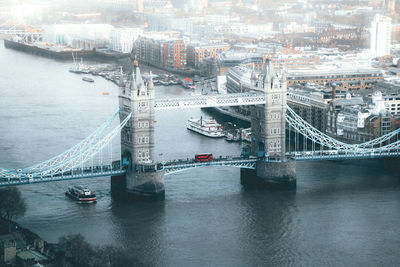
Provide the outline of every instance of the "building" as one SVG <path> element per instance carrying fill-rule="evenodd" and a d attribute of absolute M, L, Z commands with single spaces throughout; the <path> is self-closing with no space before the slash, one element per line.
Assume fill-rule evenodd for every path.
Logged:
<path fill-rule="evenodd" d="M 109 42 L 111 32 L 114 27 L 108 24 L 55 24 L 51 25 L 47 25 L 43 26 L 44 31 L 43 36 L 43 41 L 48 42 L 53 44 L 72 45 L 75 40 L 75 45 L 80 45 L 80 43 L 88 43 L 90 42 L 95 43 L 108 44 Z"/>
<path fill-rule="evenodd" d="M 137 0 L 136 7 L 136 8 L 138 12 L 143 12 L 144 8 L 144 4 L 143 1 L 145 0 Z"/>
<path fill-rule="evenodd" d="M 329 105 L 327 113 L 327 118 L 326 133 L 340 140 L 356 143 L 361 142 L 365 142 L 373 139 L 373 133 L 363 132 L 364 124 L 364 120 L 371 114 L 365 109 L 366 105 L 364 102 L 362 97 L 351 97 L 349 92 L 344 99 L 334 99 Z"/>
<path fill-rule="evenodd" d="M 307 54 L 305 53 L 299 53 L 295 54 L 293 53 L 289 54 L 285 54 L 279 53 L 280 54 L 266 55 L 264 57 L 264 62 L 266 58 L 267 59 L 271 60 L 272 64 L 273 64 L 274 68 L 279 70 L 283 67 L 286 70 L 303 69 L 308 68 L 306 69 L 314 68 L 315 66 L 320 64 L 320 60 L 319 56 L 312 53 Z"/>
<path fill-rule="evenodd" d="M 186 45 L 183 40 L 171 40 L 163 44 L 163 65 L 166 67 L 177 69 L 185 69 L 187 64 L 186 59 Z"/>
<path fill-rule="evenodd" d="M 175 35 L 170 35 L 166 33 L 162 34 L 149 34 L 144 36 L 140 36 L 134 43 L 132 51 L 138 58 L 141 62 L 158 67 L 162 67 L 178 69 L 185 69 L 187 64 L 186 63 L 186 46 L 185 42 L 181 39 L 175 37 Z"/>
<path fill-rule="evenodd" d="M 14 236 L 9 234 L 10 235 L 1 235 L 0 238 L 0 266 L 4 263 L 9 263 L 7 264 L 15 263 L 16 259 L 16 243 L 15 238 Z"/>
<path fill-rule="evenodd" d="M 240 93 L 247 92 L 250 90 L 257 90 L 257 87 L 255 85 L 257 79 L 258 73 L 257 73 L 253 70 L 248 68 L 244 65 L 239 65 L 229 69 L 229 70 L 226 74 L 226 84 L 227 92 L 230 93 Z"/>
<path fill-rule="evenodd" d="M 389 13 L 395 13 L 396 9 L 396 1 L 394 0 L 385 0 L 386 8 Z"/>
<path fill-rule="evenodd" d="M 363 80 L 349 80 L 339 81 L 333 82 L 330 84 L 333 89 L 334 98 L 336 97 L 345 96 L 346 92 L 350 92 L 354 93 L 359 91 L 360 90 L 371 89 L 376 84 L 376 80 L 365 80 L 361 79 Z"/>
<path fill-rule="evenodd" d="M 392 30 L 391 25 L 391 18 L 378 14 L 374 18 L 371 25 L 371 33 L 370 52 L 372 57 L 382 57 L 390 54 L 391 42 L 391 34 Z"/>
<path fill-rule="evenodd" d="M 236 52 L 228 51 L 218 56 L 217 60 L 218 76 L 226 75 L 230 68 L 242 64 L 251 68 L 253 68 L 258 71 L 262 70 L 264 63 L 264 58 L 257 53 Z"/>
<path fill-rule="evenodd" d="M 314 84 L 307 84 L 305 85 L 297 85 L 292 87 L 288 87 L 287 96 L 287 102 L 290 107 L 300 116 L 314 127 L 322 132 L 326 132 L 326 114 L 329 104 L 332 99 L 332 89 L 327 87 Z"/>
<path fill-rule="evenodd" d="M 335 99 L 330 103 L 327 114 L 327 133 L 336 138 L 347 142 L 358 143 L 365 142 L 373 139 L 388 133 L 392 130 L 392 125 L 395 121 L 393 117 L 387 109 L 381 91 L 375 91 L 374 93 L 366 95 L 365 100 L 360 96 L 353 97 L 348 92 L 345 99 Z"/>
<path fill-rule="evenodd" d="M 228 50 L 229 50 L 229 45 L 225 43 L 222 43 L 218 44 L 204 44 L 194 45 L 192 44 L 187 46 L 187 65 L 196 68 L 198 68 L 205 58 L 209 57 L 214 58 L 216 58 L 224 52 Z"/>
<path fill-rule="evenodd" d="M 288 86 L 310 82 L 311 83 L 316 83 L 322 85 L 332 83 L 336 83 L 344 81 L 353 81 L 351 82 L 360 81 L 376 81 L 383 80 L 383 74 L 379 70 L 370 68 L 366 69 L 360 69 L 354 68 L 352 69 L 347 69 L 325 70 L 308 70 L 302 71 L 298 70 L 292 71 L 288 71 L 288 75 L 287 79 L 288 81 Z"/>
<path fill-rule="evenodd" d="M 138 37 L 140 35 L 143 33 L 142 29 L 138 28 L 116 28 L 111 31 L 110 38 L 110 49 L 114 51 L 117 51 L 123 53 L 129 53 L 132 51 L 134 42 Z"/>
<path fill-rule="evenodd" d="M 367 90 L 364 92 L 362 92 L 363 97 L 366 99 L 370 98 L 375 95 L 379 99 L 384 102 L 384 106 L 388 112 L 389 112 L 393 115 L 398 116 L 400 116 L 400 85 L 398 84 L 391 83 L 385 82 L 377 82 L 373 89 Z"/>

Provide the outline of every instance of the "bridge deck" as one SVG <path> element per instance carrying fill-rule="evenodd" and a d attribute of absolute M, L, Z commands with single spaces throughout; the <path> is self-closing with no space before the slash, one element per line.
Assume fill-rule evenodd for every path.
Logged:
<path fill-rule="evenodd" d="M 66 171 L 61 174 L 53 175 L 29 177 L 30 176 L 10 177 L 0 177 L 0 187 L 4 186 L 30 184 L 57 181 L 100 177 L 121 175 L 126 173 L 125 169 L 120 168 L 120 161 L 115 161 L 111 167 L 110 165 L 78 168 L 72 170 Z M 253 157 L 248 158 L 240 157 L 216 157 L 213 161 L 203 162 L 197 162 L 193 159 L 187 160 L 178 160 L 170 161 L 160 165 L 160 170 L 165 170 L 165 175 L 169 175 L 186 170 L 194 168 L 214 166 L 243 168 L 248 169 L 255 169 L 256 167 L 257 158 Z M 341 151 L 328 151 L 308 151 L 287 153 L 288 157 L 298 161 L 345 160 L 387 158 L 400 157 L 400 152 L 390 152 L 372 153 L 374 152 L 360 154 L 356 153 L 352 154 L 346 153 L 341 154 Z M 275 161 L 277 160 L 266 158 L 265 161 Z"/>

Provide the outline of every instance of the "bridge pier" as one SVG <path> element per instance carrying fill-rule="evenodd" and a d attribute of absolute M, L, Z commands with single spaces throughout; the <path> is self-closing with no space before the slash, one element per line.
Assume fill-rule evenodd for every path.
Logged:
<path fill-rule="evenodd" d="M 279 161 L 274 162 L 270 162 L 259 160 L 256 164 L 256 170 L 245 169 L 241 169 L 241 184 L 245 186 L 254 186 L 275 189 L 296 189 L 296 164 L 295 160 Z"/>
<path fill-rule="evenodd" d="M 137 166 L 137 170 L 126 174 L 125 181 L 126 179 L 126 191 L 129 197 L 130 198 L 136 200 L 164 200 L 165 198 L 164 175 L 164 171 L 158 170 L 156 165 L 143 165 Z"/>
<path fill-rule="evenodd" d="M 155 170 L 142 172 L 144 171 L 131 172 L 124 175 L 111 177 L 111 192 L 113 197 L 117 199 L 132 200 L 155 201 L 160 201 L 165 199 L 164 175 L 164 171 L 159 171 Z"/>

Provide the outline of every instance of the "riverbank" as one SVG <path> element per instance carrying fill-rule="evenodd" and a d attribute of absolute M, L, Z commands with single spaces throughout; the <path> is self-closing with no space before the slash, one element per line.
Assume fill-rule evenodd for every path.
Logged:
<path fill-rule="evenodd" d="M 73 55 L 78 58 L 90 59 L 106 61 L 110 61 L 117 62 L 117 61 L 125 58 L 129 58 L 130 54 L 128 53 L 121 53 L 102 49 L 84 50 L 70 48 L 66 47 L 56 46 L 52 46 L 46 43 L 31 44 L 15 41 L 8 39 L 4 39 L 4 46 L 7 48 L 16 50 L 36 55 L 52 58 L 60 60 L 70 60 Z"/>
<path fill-rule="evenodd" d="M 89 244 L 81 234 L 68 235 L 60 237 L 57 244 L 48 243 L 27 228 L 21 227 L 17 222 L 11 222 L 11 232 L 8 231 L 8 222 L 0 221 L 0 266 L 32 266 L 36 264 L 40 264 L 39 266 L 59 267 L 60 266 L 81 266 L 88 267 L 107 266 L 111 267 L 128 266 L 145 266 L 147 265 L 138 258 L 133 251 L 109 245 L 107 246 L 96 246 Z"/>
<path fill-rule="evenodd" d="M 108 62 L 112 62 L 120 64 L 125 62 L 129 62 L 131 54 L 129 53 L 122 53 L 105 49 L 82 50 L 64 47 L 56 46 L 52 46 L 46 43 L 39 43 L 35 45 L 16 41 L 9 39 L 3 39 L 5 48 L 12 49 L 40 56 L 52 58 L 60 60 L 70 60 L 73 53 L 76 58 L 82 58 L 86 60 L 98 60 Z M 201 75 L 201 71 L 193 69 L 187 70 L 182 70 L 159 66 L 148 62 L 141 62 L 141 65 L 145 65 L 151 68 L 153 68 L 170 73 L 183 76 L 188 76 L 192 77 L 196 75 Z"/>
<path fill-rule="evenodd" d="M 48 243 L 38 235 L 30 230 L 13 221 L 0 220 L 0 253 L 3 257 L 0 257 L 0 267 L 4 264 L 8 266 L 30 266 L 38 262 L 42 264 L 49 264 L 55 260 L 56 250 L 56 245 Z"/>

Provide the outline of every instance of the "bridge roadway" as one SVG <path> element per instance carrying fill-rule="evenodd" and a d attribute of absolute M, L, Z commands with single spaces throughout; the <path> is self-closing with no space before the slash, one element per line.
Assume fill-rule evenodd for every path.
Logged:
<path fill-rule="evenodd" d="M 10 177 L 0 178 L 0 187 L 4 186 L 17 185 L 48 182 L 66 180 L 89 178 L 109 176 L 115 176 L 124 174 L 125 170 L 120 168 L 120 161 L 115 161 L 112 166 L 108 165 L 98 166 L 91 166 L 87 167 L 77 168 L 60 173 L 52 175 L 40 176 L 34 176 L 23 174 L 19 174 L 18 171 L 15 171 L 15 177 Z"/>
<path fill-rule="evenodd" d="M 125 169 L 121 168 L 120 161 L 115 161 L 110 165 L 77 168 L 53 175 L 39 176 L 30 176 L 26 174 L 19 174 L 17 170 L 14 177 L 0 177 L 0 187 L 4 186 L 17 185 L 67 180 L 111 176 L 115 176 L 125 174 Z M 205 162 L 197 162 L 193 159 L 181 159 L 165 162 L 159 164 L 159 171 L 165 170 L 165 175 L 169 175 L 193 168 L 213 166 L 221 166 L 251 169 L 256 169 L 257 157 L 220 157 L 215 157 L 213 161 Z M 289 152 L 285 154 L 290 158 L 300 161 L 333 160 L 372 159 L 379 158 L 400 157 L 400 151 L 394 152 L 385 152 L 351 153 L 343 151 L 333 150 L 321 150 L 317 151 Z M 267 157 L 263 160 L 272 162 L 276 160 Z"/>

